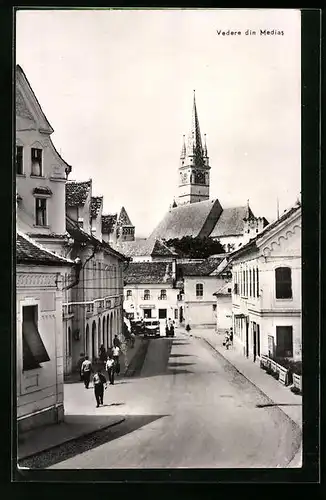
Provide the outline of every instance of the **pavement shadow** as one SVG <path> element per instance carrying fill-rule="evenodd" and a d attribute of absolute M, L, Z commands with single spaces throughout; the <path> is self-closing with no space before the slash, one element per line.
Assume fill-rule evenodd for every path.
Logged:
<path fill-rule="evenodd" d="M 183 369 L 178 370 L 176 369 L 167 369 L 164 374 L 163 372 L 161 375 L 171 375 L 188 374 L 193 374 L 194 372 L 189 370 Z"/>
<path fill-rule="evenodd" d="M 187 354 L 178 354 L 174 353 L 169 355 L 171 356 L 169 357 L 196 357 L 198 356 Z"/>
<path fill-rule="evenodd" d="M 98 430 L 91 434 L 85 435 L 77 438 L 72 441 L 61 444 L 55 447 L 37 454 L 33 456 L 19 461 L 19 467 L 27 467 L 31 469 L 43 469 L 72 458 L 80 454 L 98 447 L 132 432 L 136 431 L 140 428 L 168 415 L 134 415 L 128 416 L 120 415 L 116 417 L 126 418 L 123 422 L 107 428 Z M 76 417 L 85 418 L 84 414 Z M 92 416 L 93 420 L 98 417 Z M 62 469 L 65 468 L 63 464 Z"/>
<path fill-rule="evenodd" d="M 188 362 L 169 362 L 168 365 L 168 367 L 172 367 L 187 366 L 193 365 L 196 363 Z"/>

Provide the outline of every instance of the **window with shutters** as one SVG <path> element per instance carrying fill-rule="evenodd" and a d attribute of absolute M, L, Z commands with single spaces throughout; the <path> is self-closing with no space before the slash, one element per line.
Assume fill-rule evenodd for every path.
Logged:
<path fill-rule="evenodd" d="M 42 154 L 42 149 L 36 148 L 31 148 L 31 162 L 32 166 L 31 171 L 31 175 L 36 176 L 43 176 Z"/>
<path fill-rule="evenodd" d="M 23 371 L 26 371 L 39 368 L 41 363 L 50 361 L 50 359 L 38 330 L 38 306 L 23 306 L 23 322 L 22 326 L 23 346 Z"/>
<path fill-rule="evenodd" d="M 275 270 L 275 275 L 276 297 L 278 299 L 288 299 L 292 298 L 292 287 L 291 268 L 287 267 L 280 267 Z"/>
<path fill-rule="evenodd" d="M 41 226 L 46 226 L 47 224 L 47 200 L 44 198 L 36 198 L 35 201 L 35 210 L 36 212 L 35 217 L 36 221 L 36 225 Z"/>

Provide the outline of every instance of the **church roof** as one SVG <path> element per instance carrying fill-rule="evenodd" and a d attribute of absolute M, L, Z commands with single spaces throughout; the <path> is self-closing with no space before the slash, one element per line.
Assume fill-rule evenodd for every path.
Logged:
<path fill-rule="evenodd" d="M 137 239 L 133 241 L 125 241 L 117 243 L 115 246 L 120 252 L 129 257 L 138 257 L 142 256 L 155 257 L 177 257 L 178 255 L 160 240 L 153 238 L 149 239 Z"/>
<path fill-rule="evenodd" d="M 90 189 L 91 189 L 92 181 L 90 180 L 85 182 L 80 182 L 70 181 L 66 182 L 66 205 L 70 207 L 82 205 L 85 203 Z"/>
<path fill-rule="evenodd" d="M 200 236 L 204 237 L 209 235 L 215 225 L 218 218 L 222 210 L 222 208 L 218 200 L 207 200 L 195 203 L 187 204 L 170 209 L 162 220 L 154 230 L 150 236 L 150 238 L 159 238 L 167 240 L 175 238 L 181 238 L 185 236 L 191 236 L 195 237 Z"/>
<path fill-rule="evenodd" d="M 171 284 L 173 282 L 172 273 L 172 263 L 160 262 L 131 262 L 125 271 L 124 278 L 126 284 L 142 284 L 140 283 L 148 284 L 167 283 Z"/>
<path fill-rule="evenodd" d="M 209 276 L 214 272 L 224 259 L 222 258 L 210 258 L 205 260 L 200 263 L 187 263 L 183 264 L 183 263 L 178 264 L 178 274 L 179 278 L 186 276 Z"/>
<path fill-rule="evenodd" d="M 102 215 L 102 233 L 106 233 L 105 234 L 113 232 L 112 231 L 112 229 L 117 220 L 117 214 L 109 214 L 105 215 Z"/>
<path fill-rule="evenodd" d="M 213 230 L 210 235 L 212 237 L 231 236 L 242 235 L 244 228 L 244 219 L 248 214 L 248 206 L 241 206 L 243 207 L 224 208 Z M 252 213 L 249 207 L 250 214 Z"/>
<path fill-rule="evenodd" d="M 103 200 L 103 196 L 101 197 L 93 197 L 91 198 L 91 202 L 90 209 L 91 217 L 96 218 L 100 210 Z"/>

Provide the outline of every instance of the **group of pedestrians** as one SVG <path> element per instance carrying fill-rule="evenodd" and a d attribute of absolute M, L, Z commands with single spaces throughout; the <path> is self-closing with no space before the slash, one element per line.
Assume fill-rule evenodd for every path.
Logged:
<path fill-rule="evenodd" d="M 121 349 L 121 343 L 117 335 L 115 335 L 112 348 L 108 349 L 108 354 L 102 344 L 99 350 L 99 366 L 94 370 L 91 362 L 88 356 L 85 356 L 85 358 L 81 365 L 80 376 L 84 383 L 86 389 L 88 390 L 92 373 L 94 373 L 93 380 L 94 393 L 97 407 L 103 405 L 104 391 L 107 387 L 107 380 L 102 371 L 103 368 L 107 372 L 110 385 L 114 385 L 114 377 L 120 373 L 120 360 L 119 360 Z"/>
<path fill-rule="evenodd" d="M 224 339 L 223 344 L 228 350 L 233 344 L 233 329 L 231 326 L 230 331 L 227 330 L 225 334 L 225 338 Z"/>

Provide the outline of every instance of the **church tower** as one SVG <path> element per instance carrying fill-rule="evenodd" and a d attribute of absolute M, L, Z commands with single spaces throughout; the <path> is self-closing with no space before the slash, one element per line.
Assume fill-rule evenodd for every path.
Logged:
<path fill-rule="evenodd" d="M 209 159 L 207 155 L 206 136 L 204 145 L 203 147 L 196 106 L 195 91 L 194 95 L 192 117 L 191 129 L 189 133 L 187 144 L 185 142 L 185 136 L 183 136 L 183 143 L 180 160 L 179 173 L 178 200 L 178 205 L 182 205 L 192 203 L 203 201 L 209 199 L 209 185 L 210 181 L 209 176 Z"/>

